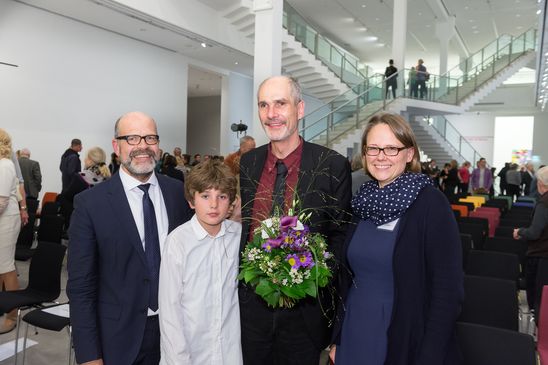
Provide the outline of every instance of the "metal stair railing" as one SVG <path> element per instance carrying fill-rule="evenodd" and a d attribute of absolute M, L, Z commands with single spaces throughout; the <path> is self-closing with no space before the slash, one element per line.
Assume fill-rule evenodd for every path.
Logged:
<path fill-rule="evenodd" d="M 465 161 L 473 163 L 479 160 L 482 156 L 458 131 L 445 117 L 438 115 L 436 116 L 426 117 L 428 121 L 428 125 L 444 139 L 461 157 Z"/>
<path fill-rule="evenodd" d="M 284 1 L 284 9 L 283 26 L 287 29 L 288 33 L 292 35 L 320 61 L 340 78 L 342 82 L 346 84 L 351 88 L 361 84 L 371 76 L 375 74 L 371 68 L 361 63 L 358 58 L 334 46 L 327 38 L 323 36 L 310 25 L 305 20 L 297 11 Z"/>

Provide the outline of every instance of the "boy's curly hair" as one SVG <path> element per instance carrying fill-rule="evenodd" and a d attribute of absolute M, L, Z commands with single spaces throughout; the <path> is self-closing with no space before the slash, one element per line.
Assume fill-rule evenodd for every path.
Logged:
<path fill-rule="evenodd" d="M 186 199 L 194 204 L 194 197 L 196 192 L 201 193 L 208 189 L 216 189 L 228 195 L 230 200 L 230 205 L 234 202 L 237 192 L 237 180 L 230 170 L 228 166 L 218 160 L 211 160 L 202 162 L 193 167 L 187 176 L 185 183 L 185 195 Z"/>

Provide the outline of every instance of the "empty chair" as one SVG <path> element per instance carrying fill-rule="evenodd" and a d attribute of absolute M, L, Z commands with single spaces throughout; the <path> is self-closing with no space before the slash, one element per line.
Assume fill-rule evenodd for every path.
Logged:
<path fill-rule="evenodd" d="M 466 205 L 458 204 L 451 204 L 451 207 L 453 211 L 457 211 L 460 213 L 459 217 L 467 217 L 468 215 L 468 208 Z"/>
<path fill-rule="evenodd" d="M 40 242 L 36 250 L 30 263 L 28 281 L 28 286 L 24 289 L 5 292 L 0 292 L 0 313 L 6 313 L 17 308 L 17 325 L 16 340 L 19 336 L 21 314 L 21 310 L 30 307 L 42 305 L 44 303 L 53 301 L 59 297 L 61 286 L 60 280 L 62 263 L 65 255 L 66 247 L 59 244 L 47 242 Z M 16 341 L 15 352 L 15 363 L 17 363 L 17 355 L 18 341 Z"/>
<path fill-rule="evenodd" d="M 488 220 L 488 230 L 487 234 L 489 237 L 493 237 L 495 233 L 495 230 L 498 225 L 499 218 L 492 213 L 494 212 L 479 210 L 483 208 L 478 208 L 474 211 L 470 213 L 470 217 L 477 218 L 483 218 Z"/>
<path fill-rule="evenodd" d="M 25 364 L 26 346 L 28 335 L 28 330 L 29 324 L 36 327 L 52 331 L 56 331 L 58 332 L 67 327 L 67 331 L 69 340 L 68 349 L 68 364 L 72 365 L 72 344 L 70 318 L 68 315 L 68 303 L 63 303 L 33 310 L 23 316 L 22 320 L 26 323 L 23 346 L 23 365 Z M 61 313 L 66 313 L 66 315 L 52 313 L 52 310 L 57 310 Z"/>
<path fill-rule="evenodd" d="M 38 231 L 38 241 L 45 241 L 50 242 L 61 243 L 62 239 L 64 222 L 64 218 L 61 216 L 52 215 L 52 216 L 47 215 L 41 217 L 39 226 Z"/>
<path fill-rule="evenodd" d="M 496 228 L 495 233 L 495 237 L 502 237 L 509 238 L 513 238 L 513 233 L 514 227 L 500 226 Z"/>
<path fill-rule="evenodd" d="M 494 207 L 499 208 L 502 217 L 504 215 L 508 212 L 509 208 L 509 207 L 506 201 L 505 200 L 497 199 L 491 199 L 485 203 L 484 206 L 487 207 Z"/>
<path fill-rule="evenodd" d="M 463 267 L 464 270 L 466 267 L 467 262 L 468 254 L 473 248 L 472 235 L 468 234 L 461 233 L 460 235 L 462 247 Z"/>
<path fill-rule="evenodd" d="M 486 235 L 483 225 L 468 223 L 458 222 L 459 232 L 469 234 L 472 236 L 473 244 L 474 248 L 479 250 L 483 249 L 483 245 Z"/>
<path fill-rule="evenodd" d="M 477 224 L 481 225 L 483 228 L 483 237 L 487 237 L 489 230 L 489 221 L 487 218 L 479 217 L 467 216 L 469 217 L 463 217 L 456 220 L 459 222 L 466 223 Z"/>
<path fill-rule="evenodd" d="M 494 237 L 492 238 L 487 238 L 484 244 L 484 249 L 487 251 L 493 251 L 514 254 L 518 256 L 521 268 L 522 274 L 525 269 L 526 262 L 527 242 L 522 240 L 515 240 L 511 238 L 501 237 Z"/>
<path fill-rule="evenodd" d="M 529 219 L 509 218 L 504 218 L 500 219 L 500 226 L 515 227 L 513 228 L 520 227 L 529 227 L 531 220 Z"/>
<path fill-rule="evenodd" d="M 482 276 L 514 281 L 516 283 L 520 275 L 520 265 L 518 255 L 514 254 L 490 251 L 481 251 L 473 250 L 468 253 L 467 265 L 465 271 L 466 275 Z"/>
<path fill-rule="evenodd" d="M 462 322 L 473 323 L 496 327 L 516 331 L 518 330 L 518 301 L 516 281 L 498 279 L 487 277 L 465 275 L 464 284 L 465 296 L 460 316 L 458 320 Z"/>
<path fill-rule="evenodd" d="M 459 322 L 456 326 L 459 345 L 464 359 L 463 365 L 536 365 L 537 361 L 535 350 L 535 345 L 533 337 L 529 335 L 513 331 L 481 325 L 469 323 L 463 323 Z"/>

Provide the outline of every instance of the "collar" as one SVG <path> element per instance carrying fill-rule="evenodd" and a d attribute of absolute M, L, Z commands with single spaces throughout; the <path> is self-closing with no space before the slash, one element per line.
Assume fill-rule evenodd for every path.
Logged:
<path fill-rule="evenodd" d="M 299 168 L 296 165 L 302 155 L 303 147 L 304 143 L 302 137 L 299 137 L 299 144 L 296 149 L 283 159 L 279 159 L 273 154 L 272 149 L 271 143 L 268 144 L 268 148 L 267 157 L 265 164 L 266 169 L 270 174 L 276 168 L 275 166 L 277 161 L 280 160 L 285 164 L 288 169 L 288 174 L 290 174 L 294 168 Z"/>
<path fill-rule="evenodd" d="M 142 184 L 149 183 L 154 186 L 158 186 L 158 181 L 154 171 L 146 182 L 142 182 L 130 175 L 121 167 L 119 170 L 119 175 L 123 186 L 126 193 L 134 189 L 138 186 Z"/>
<path fill-rule="evenodd" d="M 232 233 L 236 232 L 235 223 L 229 220 L 225 219 L 221 224 L 221 228 L 217 235 L 213 237 L 207 232 L 199 222 L 195 213 L 191 218 L 190 223 L 193 231 L 195 235 L 196 239 L 200 241 L 208 237 L 214 238 L 218 238 L 223 236 L 227 233 Z"/>

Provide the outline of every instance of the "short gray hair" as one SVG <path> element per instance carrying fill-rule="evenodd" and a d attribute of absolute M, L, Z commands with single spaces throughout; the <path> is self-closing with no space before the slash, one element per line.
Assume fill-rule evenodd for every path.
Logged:
<path fill-rule="evenodd" d="M 548 187 L 548 166 L 545 166 L 538 170 L 536 174 L 537 180 L 547 187 Z"/>
<path fill-rule="evenodd" d="M 246 135 L 246 136 L 241 137 L 239 141 L 240 142 L 240 146 L 248 142 L 255 141 L 253 137 L 251 136 Z"/>

